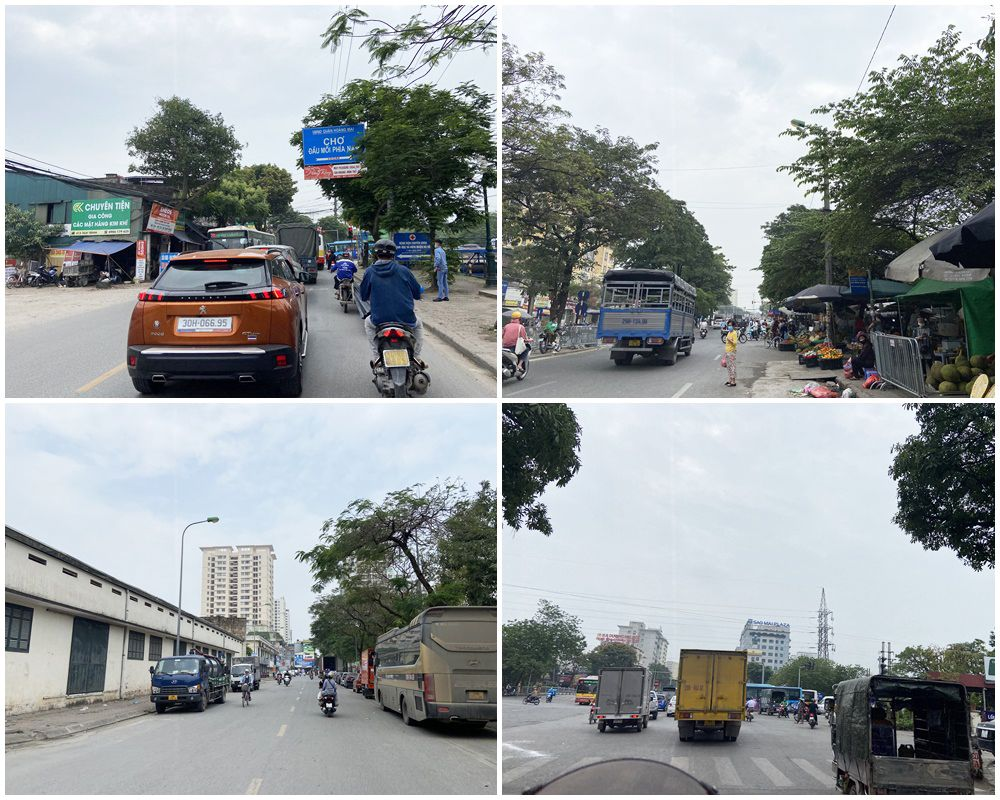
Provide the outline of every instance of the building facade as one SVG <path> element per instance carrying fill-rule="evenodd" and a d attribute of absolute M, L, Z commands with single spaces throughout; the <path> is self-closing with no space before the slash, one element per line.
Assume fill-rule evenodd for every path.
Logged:
<path fill-rule="evenodd" d="M 202 599 L 202 613 L 208 615 L 237 616 L 247 620 L 248 629 L 259 629 L 274 630 L 274 550 L 272 545 L 243 545 L 235 547 L 228 546 L 202 547 L 203 560 L 201 593 Z"/>
<path fill-rule="evenodd" d="M 290 620 L 285 598 L 281 597 L 275 599 L 273 628 L 282 638 L 285 643 L 292 641 L 292 634 L 290 626 Z"/>
<path fill-rule="evenodd" d="M 748 651 L 748 662 L 762 664 L 771 669 L 779 668 L 789 661 L 790 647 L 790 625 L 785 623 L 748 619 L 741 634 L 739 648 Z"/>
<path fill-rule="evenodd" d="M 76 704 L 148 696 L 150 685 L 149 668 L 162 657 L 174 655 L 178 620 L 180 613 L 180 654 L 194 649 L 220 657 L 226 664 L 243 649 L 242 642 L 230 633 L 151 594 L 107 574 L 7 526 L 5 540 L 5 713 L 18 714 Z"/>
<path fill-rule="evenodd" d="M 619 625 L 619 636 L 631 638 L 639 656 L 639 664 L 644 667 L 648 667 L 653 663 L 666 664 L 669 643 L 659 628 L 648 628 L 642 621 L 630 621 L 628 625 Z"/>

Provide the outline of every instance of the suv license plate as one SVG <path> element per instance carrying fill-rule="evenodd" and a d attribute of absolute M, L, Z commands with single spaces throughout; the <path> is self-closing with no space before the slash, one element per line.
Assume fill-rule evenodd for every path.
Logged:
<path fill-rule="evenodd" d="M 486 691 L 467 691 L 467 698 L 470 700 L 486 700 Z"/>
<path fill-rule="evenodd" d="M 167 699 L 169 700 L 167 701 L 175 701 L 178 699 L 178 695 L 168 695 Z"/>
<path fill-rule="evenodd" d="M 388 349 L 383 351 L 382 355 L 384 364 L 386 368 L 405 367 L 409 367 L 410 363 L 408 351 L 404 349 Z"/>
<path fill-rule="evenodd" d="M 627 347 L 642 347 L 642 339 L 629 339 L 627 343 Z"/>
<path fill-rule="evenodd" d="M 180 317 L 177 321 L 177 332 L 182 333 L 205 332 L 231 332 L 233 327 L 232 319 L 231 315 L 226 317 Z"/>

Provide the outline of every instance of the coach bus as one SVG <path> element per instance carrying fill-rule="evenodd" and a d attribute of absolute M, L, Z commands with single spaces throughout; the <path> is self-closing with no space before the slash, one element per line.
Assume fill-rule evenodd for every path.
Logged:
<path fill-rule="evenodd" d="M 272 233 L 261 231 L 245 225 L 234 225 L 225 227 L 213 228 L 208 231 L 211 243 L 211 249 L 247 248 L 256 245 L 268 245 L 277 243 L 276 235 Z"/>
<path fill-rule="evenodd" d="M 457 722 L 480 728 L 497 719 L 497 662 L 497 607 L 450 606 L 428 608 L 406 625 L 378 636 L 375 649 L 376 667 L 374 687 L 375 698 L 383 709 L 398 712 L 406 726 L 424 720 Z"/>

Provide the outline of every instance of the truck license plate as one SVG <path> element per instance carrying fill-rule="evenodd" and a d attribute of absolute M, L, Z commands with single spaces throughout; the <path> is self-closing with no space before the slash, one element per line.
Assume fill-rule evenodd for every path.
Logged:
<path fill-rule="evenodd" d="M 642 339 L 629 339 L 627 343 L 627 347 L 642 347 Z"/>
<path fill-rule="evenodd" d="M 409 367 L 410 363 L 407 349 L 388 349 L 383 351 L 383 360 L 385 367 L 389 368 L 398 367 Z"/>
<path fill-rule="evenodd" d="M 473 691 L 469 690 L 471 691 L 467 691 L 467 696 L 469 700 L 486 700 L 486 691 Z"/>
<path fill-rule="evenodd" d="M 177 332 L 182 333 L 205 332 L 232 332 L 232 316 L 225 317 L 180 317 L 177 321 Z"/>
<path fill-rule="evenodd" d="M 167 699 L 169 700 L 167 701 L 175 701 L 178 699 L 178 695 L 168 695 Z"/>

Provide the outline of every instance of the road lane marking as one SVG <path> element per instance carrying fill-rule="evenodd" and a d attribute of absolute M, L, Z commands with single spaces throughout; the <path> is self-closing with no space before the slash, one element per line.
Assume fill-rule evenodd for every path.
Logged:
<path fill-rule="evenodd" d="M 831 780 L 833 776 L 832 772 L 828 774 L 815 766 L 807 760 L 802 758 L 792 758 L 791 760 L 805 772 L 814 778 L 820 783 L 825 786 L 829 786 Z"/>
<path fill-rule="evenodd" d="M 123 371 L 126 367 L 125 361 L 109 370 L 76 390 L 77 393 L 86 393 L 104 381 Z"/>
<path fill-rule="evenodd" d="M 717 360 L 721 359 L 721 358 L 722 353 L 715 355 L 713 360 Z"/>
<path fill-rule="evenodd" d="M 693 383 L 686 383 L 671 397 L 675 398 L 679 398 L 689 390 L 693 385 Z"/>
<path fill-rule="evenodd" d="M 771 781 L 776 786 L 788 787 L 794 784 L 766 758 L 760 757 L 752 757 L 752 760 L 757 766 Z"/>
<path fill-rule="evenodd" d="M 120 726 L 119 725 L 119 730 L 130 728 L 144 723 L 148 720 L 145 718 L 141 718 Z"/>
<path fill-rule="evenodd" d="M 521 389 L 513 390 L 504 390 L 503 395 L 505 396 L 520 394 L 533 391 L 549 385 L 554 385 L 557 381 L 549 381 L 544 383 L 532 385 Z"/>
<path fill-rule="evenodd" d="M 277 735 L 279 737 L 283 737 L 287 729 L 287 724 L 282 724 Z"/>
<path fill-rule="evenodd" d="M 518 752 L 509 755 L 504 755 L 503 758 L 513 757 L 517 756 L 531 758 L 547 758 L 552 757 L 547 754 L 539 751 L 522 748 L 513 743 L 507 742 L 503 742 L 502 747 L 506 750 L 513 750 Z"/>
<path fill-rule="evenodd" d="M 719 784 L 725 786 L 742 786 L 743 783 L 729 756 L 717 756 L 714 759 L 716 770 L 719 777 Z"/>
<path fill-rule="evenodd" d="M 292 706 L 290 709 L 290 713 L 294 713 L 296 706 Z"/>
<path fill-rule="evenodd" d="M 493 770 L 497 769 L 496 768 L 495 749 L 492 758 L 471 748 L 453 741 L 450 747 L 461 750 L 476 760 Z"/>
<path fill-rule="evenodd" d="M 254 795 L 258 794 L 262 783 L 263 778 L 256 778 L 251 781 L 245 793 L 250 795 Z"/>
<path fill-rule="evenodd" d="M 555 756 L 546 756 L 543 758 L 531 761 L 524 765 L 511 769 L 502 769 L 502 782 L 509 785 L 511 783 L 519 780 L 539 769 L 547 763 L 553 760 Z"/>
<path fill-rule="evenodd" d="M 689 757 L 683 756 L 675 756 L 670 758 L 670 764 L 676 768 L 686 772 L 690 773 Z"/>

